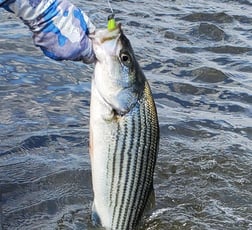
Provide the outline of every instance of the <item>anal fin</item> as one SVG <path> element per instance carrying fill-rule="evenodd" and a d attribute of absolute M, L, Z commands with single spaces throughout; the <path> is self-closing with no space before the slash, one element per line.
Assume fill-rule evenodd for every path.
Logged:
<path fill-rule="evenodd" d="M 155 207 L 155 193 L 153 185 L 152 185 L 150 190 L 149 193 L 148 197 L 144 210 L 143 214 L 146 215 L 148 215 Z"/>

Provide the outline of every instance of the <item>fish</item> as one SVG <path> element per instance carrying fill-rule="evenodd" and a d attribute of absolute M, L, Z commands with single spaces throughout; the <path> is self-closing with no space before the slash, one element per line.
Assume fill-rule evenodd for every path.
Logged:
<path fill-rule="evenodd" d="M 91 86 L 90 119 L 90 142 L 89 147 L 91 164 L 93 193 L 92 218 L 94 224 L 110 230 L 132 230 L 137 228 L 147 210 L 154 206 L 154 192 L 153 183 L 154 171 L 157 158 L 159 142 L 159 127 L 157 111 L 150 86 L 135 56 L 133 49 L 129 40 L 123 32 L 121 24 L 119 22 L 113 30 L 105 29 L 97 29 L 92 37 L 93 49 L 96 57 L 96 61 Z"/>

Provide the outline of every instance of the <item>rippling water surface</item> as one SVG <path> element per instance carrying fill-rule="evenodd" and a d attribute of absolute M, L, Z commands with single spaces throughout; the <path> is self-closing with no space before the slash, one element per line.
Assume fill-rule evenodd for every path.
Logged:
<path fill-rule="evenodd" d="M 252 229 L 252 53 L 252 2 L 248 0 L 217 0 L 213 1 L 197 0 L 167 0 L 153 1 L 147 0 L 135 1 L 113 0 L 112 5 L 117 17 L 131 41 L 139 61 L 151 84 L 158 110 L 161 133 L 160 150 L 155 174 L 156 208 L 150 217 L 144 220 L 141 229 L 212 229 Z M 31 40 L 31 32 L 12 15 L 0 10 L 0 167 L 1 217 L 2 229 L 92 229 L 90 218 L 92 196 L 90 163 L 88 153 L 89 103 L 90 97 L 90 80 L 94 66 L 71 62 L 56 62 L 43 56 L 40 50 L 34 47 Z M 105 1 L 76 1 L 72 1 L 84 10 L 98 27 L 106 27 L 106 19 L 110 11 Z"/>

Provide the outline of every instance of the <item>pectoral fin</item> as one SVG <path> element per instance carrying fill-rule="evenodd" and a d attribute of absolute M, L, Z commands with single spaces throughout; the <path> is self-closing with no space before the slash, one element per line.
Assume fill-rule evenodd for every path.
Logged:
<path fill-rule="evenodd" d="M 93 202 L 92 209 L 92 213 L 91 217 L 93 225 L 99 227 L 97 226 L 101 226 L 101 221 L 99 216 L 96 210 L 94 203 Z"/>

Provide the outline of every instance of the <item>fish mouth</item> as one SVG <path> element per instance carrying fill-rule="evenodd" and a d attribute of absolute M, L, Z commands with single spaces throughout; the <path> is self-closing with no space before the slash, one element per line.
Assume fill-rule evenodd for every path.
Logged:
<path fill-rule="evenodd" d="M 104 29 L 100 29 L 96 30 L 91 34 L 89 34 L 89 38 L 91 39 L 94 44 L 100 44 L 100 45 L 107 41 L 109 41 L 117 38 L 122 32 L 121 23 L 117 23 L 115 28 L 109 30 L 108 28 Z"/>

